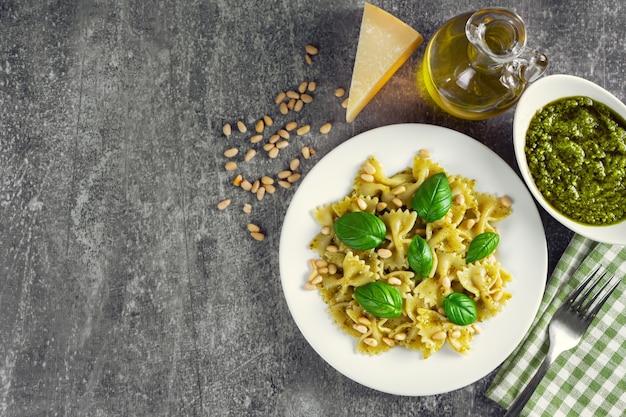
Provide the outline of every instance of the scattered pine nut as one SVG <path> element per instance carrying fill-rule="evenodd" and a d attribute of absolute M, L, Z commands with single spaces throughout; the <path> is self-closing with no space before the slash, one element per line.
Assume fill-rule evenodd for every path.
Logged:
<path fill-rule="evenodd" d="M 309 159 L 311 155 L 310 148 L 306 146 L 304 146 L 303 148 L 302 146 L 301 152 L 304 158 L 307 160 Z"/>
<path fill-rule="evenodd" d="M 271 141 L 270 142 L 263 145 L 263 149 L 267 152 L 268 152 L 272 149 L 275 148 L 275 143 Z"/>
<path fill-rule="evenodd" d="M 275 147 L 274 147 L 268 152 L 268 156 L 273 159 L 277 157 L 279 152 L 279 148 Z"/>
<path fill-rule="evenodd" d="M 255 157 L 257 152 L 253 149 L 249 149 L 244 156 L 244 161 L 248 162 L 249 161 Z"/>
<path fill-rule="evenodd" d="M 297 99 L 294 106 L 293 110 L 296 112 L 297 112 L 301 111 L 304 105 L 304 104 L 303 100 L 299 99 Z"/>
<path fill-rule="evenodd" d="M 259 241 L 263 241 L 265 239 L 265 235 L 263 233 L 257 232 L 253 232 L 250 234 L 255 240 Z"/>
<path fill-rule="evenodd" d="M 232 128 L 230 124 L 228 123 L 227 123 L 223 125 L 223 129 L 222 129 L 225 136 L 229 137 L 232 133 Z"/>
<path fill-rule="evenodd" d="M 343 97 L 345 94 L 345 89 L 341 87 L 340 87 L 336 89 L 334 93 L 336 97 Z"/>
<path fill-rule="evenodd" d="M 368 326 L 371 326 L 372 322 L 366 317 L 364 316 L 360 316 L 357 321 L 361 324 Z"/>
<path fill-rule="evenodd" d="M 441 331 L 434 333 L 431 337 L 432 340 L 441 341 L 441 340 L 445 340 L 447 336 L 446 332 L 442 331 Z"/>
<path fill-rule="evenodd" d="M 306 92 L 308 85 L 309 84 L 305 81 L 301 83 L 300 84 L 298 88 L 298 92 L 301 93 L 301 94 Z"/>
<path fill-rule="evenodd" d="M 285 124 L 285 130 L 290 131 L 291 131 L 297 128 L 298 125 L 296 121 L 292 121 Z"/>
<path fill-rule="evenodd" d="M 260 232 L 260 230 L 261 230 L 259 226 L 253 223 L 248 223 L 247 226 L 248 231 L 251 232 Z"/>
<path fill-rule="evenodd" d="M 395 345 L 395 341 L 392 339 L 385 337 L 383 337 L 382 340 L 385 344 L 391 347 L 394 347 Z"/>
<path fill-rule="evenodd" d="M 264 196 L 265 196 L 266 190 L 264 186 L 260 186 L 256 193 L 257 200 L 259 201 L 263 200 Z"/>
<path fill-rule="evenodd" d="M 328 272 L 331 276 L 332 275 L 336 274 L 338 269 L 336 264 L 329 264 L 328 268 Z"/>
<path fill-rule="evenodd" d="M 368 332 L 368 327 L 362 324 L 355 324 L 354 323 L 353 328 L 360 333 L 364 334 Z"/>
<path fill-rule="evenodd" d="M 286 189 L 289 189 L 291 187 L 291 183 L 287 181 L 283 180 L 280 180 L 276 183 L 282 187 Z"/>
<path fill-rule="evenodd" d="M 264 187 L 267 193 L 272 194 L 274 194 L 276 191 L 276 187 L 272 184 L 265 184 Z"/>
<path fill-rule="evenodd" d="M 348 105 L 349 98 L 347 98 L 341 103 L 341 107 L 345 109 L 346 107 L 347 109 Z"/>
<path fill-rule="evenodd" d="M 510 208 L 512 205 L 512 201 L 509 196 L 504 196 L 500 198 L 500 202 L 504 208 Z"/>
<path fill-rule="evenodd" d="M 274 181 L 271 177 L 267 176 L 263 176 L 261 179 L 261 183 L 264 185 L 273 184 L 274 182 Z"/>
<path fill-rule="evenodd" d="M 305 285 L 305 289 L 311 291 L 316 290 L 317 288 L 316 286 L 310 283 L 306 283 Z"/>
<path fill-rule="evenodd" d="M 313 45 L 309 44 L 308 43 L 305 47 L 306 53 L 313 56 L 315 55 L 319 52 L 318 48 Z"/>
<path fill-rule="evenodd" d="M 372 175 L 376 173 L 376 169 L 371 163 L 367 162 L 365 162 L 362 166 L 363 169 L 365 173 Z"/>
<path fill-rule="evenodd" d="M 321 275 L 317 275 L 317 276 L 309 282 L 314 285 L 320 284 L 323 280 L 323 277 Z"/>
<path fill-rule="evenodd" d="M 291 98 L 287 104 L 287 109 L 289 110 L 293 110 L 295 106 L 296 102 L 296 99 L 292 98 Z"/>
<path fill-rule="evenodd" d="M 309 95 L 310 94 L 303 93 L 300 98 L 301 101 L 305 104 L 309 104 L 313 102 L 313 96 Z"/>
<path fill-rule="evenodd" d="M 217 204 L 217 208 L 220 210 L 223 210 L 227 208 L 230 205 L 231 201 L 230 199 L 226 199 L 221 201 Z"/>
<path fill-rule="evenodd" d="M 291 171 L 295 171 L 299 168 L 300 164 L 300 160 L 297 158 L 295 158 L 291 160 L 289 166 L 291 170 Z"/>
<path fill-rule="evenodd" d="M 277 134 L 275 134 L 271 136 L 268 141 L 269 143 L 274 144 L 280 140 L 282 138 Z"/>
<path fill-rule="evenodd" d="M 446 289 L 452 288 L 451 287 L 451 281 L 449 277 L 445 276 L 444 275 L 441 279 L 441 286 Z"/>
<path fill-rule="evenodd" d="M 317 85 L 315 81 L 310 81 L 308 85 L 308 91 L 311 92 L 315 91 L 317 86 Z"/>
<path fill-rule="evenodd" d="M 321 234 L 326 236 L 330 235 L 331 231 L 331 228 L 328 226 L 324 226 L 321 230 Z"/>
<path fill-rule="evenodd" d="M 429 150 L 425 149 L 420 149 L 418 152 L 419 157 L 423 159 L 427 159 L 430 158 L 431 154 Z"/>
<path fill-rule="evenodd" d="M 252 210 L 252 206 L 250 204 L 246 203 L 243 206 L 243 212 L 247 214 L 251 214 Z"/>
<path fill-rule="evenodd" d="M 243 133 L 247 132 L 247 128 L 243 121 L 238 121 L 237 124 L 238 130 L 242 133 Z"/>
<path fill-rule="evenodd" d="M 281 102 L 279 106 L 279 109 L 280 113 L 284 115 L 288 114 L 289 110 L 285 102 Z"/>
<path fill-rule="evenodd" d="M 286 93 L 285 92 L 281 92 L 276 96 L 275 101 L 276 102 L 274 103 L 279 104 L 284 101 L 286 97 Z"/>
<path fill-rule="evenodd" d="M 287 181 L 291 183 L 293 183 L 297 181 L 301 178 L 301 174 L 299 173 L 294 173 L 287 177 Z"/>
<path fill-rule="evenodd" d="M 300 136 L 307 134 L 310 130 L 310 125 L 303 125 L 296 130 L 296 134 Z"/>
<path fill-rule="evenodd" d="M 385 248 L 381 248 L 379 249 L 378 249 L 377 253 L 379 257 L 385 259 L 390 258 L 393 254 L 391 250 Z M 392 279 L 391 277 L 390 280 Z"/>
<path fill-rule="evenodd" d="M 243 176 L 240 174 L 238 174 L 233 180 L 233 185 L 238 186 L 240 186 L 243 180 Z"/>
<path fill-rule="evenodd" d="M 378 202 L 376 206 L 376 211 L 381 212 L 387 208 L 387 203 L 383 202 Z"/>
<path fill-rule="evenodd" d="M 450 335 L 451 338 L 458 339 L 460 336 L 461 338 L 461 331 L 459 330 L 454 330 Z"/>
<path fill-rule="evenodd" d="M 285 140 L 283 140 L 276 143 L 276 148 L 281 149 L 282 149 L 286 148 L 289 144 L 289 142 Z"/>
<path fill-rule="evenodd" d="M 237 165 L 236 162 L 232 161 L 230 161 L 225 164 L 225 169 L 228 171 L 233 171 L 237 169 Z"/>
<path fill-rule="evenodd" d="M 260 182 L 259 180 L 255 180 L 252 184 L 252 187 L 250 189 L 251 192 L 256 194 L 260 186 Z"/>
<path fill-rule="evenodd" d="M 392 199 L 392 203 L 398 207 L 398 208 L 403 206 L 404 203 L 403 202 L 400 198 L 396 197 Z"/>
<path fill-rule="evenodd" d="M 338 247 L 334 245 L 330 244 L 332 245 L 328 245 L 325 249 L 327 252 L 336 253 L 338 252 Z"/>
<path fill-rule="evenodd" d="M 365 173 L 362 173 L 360 177 L 363 181 L 367 182 L 371 182 L 370 183 L 374 181 L 374 179 L 373 175 Z"/>
<path fill-rule="evenodd" d="M 264 117 L 263 115 L 263 119 L 265 126 L 269 127 L 273 125 L 273 121 L 271 117 L 267 115 L 265 115 Z"/>
<path fill-rule="evenodd" d="M 459 194 L 454 195 L 453 200 L 454 204 L 459 205 L 463 205 L 465 201 L 465 198 L 463 194 L 459 193 Z"/>
<path fill-rule="evenodd" d="M 256 135 L 255 135 L 250 138 L 250 142 L 254 144 L 260 142 L 263 138 L 264 137 L 260 134 Z"/>
<path fill-rule="evenodd" d="M 224 152 L 224 156 L 230 158 L 231 158 L 237 155 L 239 151 L 238 148 L 230 148 L 225 151 Z"/>
<path fill-rule="evenodd" d="M 312 60 L 310 55 L 309 54 L 305 54 L 305 61 L 308 65 L 312 65 Z"/>
<path fill-rule="evenodd" d="M 320 133 L 324 134 L 328 134 L 330 131 L 332 127 L 331 123 L 326 123 L 320 127 Z"/>
<path fill-rule="evenodd" d="M 367 209 L 367 204 L 362 198 L 358 198 L 356 202 L 357 202 L 357 207 L 358 205 L 359 209 L 363 211 Z"/>
<path fill-rule="evenodd" d="M 280 171 L 277 175 L 278 178 L 281 179 L 285 179 L 291 175 L 292 173 L 292 171 L 286 170 L 282 171 Z"/>
<path fill-rule="evenodd" d="M 252 185 L 249 181 L 244 179 L 241 183 L 240 187 L 246 191 L 250 191 L 252 187 Z"/>
<path fill-rule="evenodd" d="M 255 126 L 255 131 L 258 133 L 262 133 L 265 128 L 265 124 L 263 120 L 264 119 L 259 119 L 261 120 L 258 120 Z"/>
<path fill-rule="evenodd" d="M 392 189 L 391 192 L 394 195 L 398 195 L 403 193 L 406 191 L 406 187 L 403 185 L 399 186 L 398 186 Z"/>
<path fill-rule="evenodd" d="M 289 139 L 290 137 L 290 135 L 288 131 L 284 129 L 281 129 L 277 132 L 280 137 L 284 139 Z"/>
<path fill-rule="evenodd" d="M 300 94 L 298 92 L 291 90 L 287 92 L 286 95 L 288 98 L 297 99 L 301 98 L 300 97 Z"/>
<path fill-rule="evenodd" d="M 402 341 L 406 340 L 407 334 L 405 333 L 398 333 L 392 337 L 398 341 Z"/>
<path fill-rule="evenodd" d="M 395 286 L 399 286 L 403 283 L 402 282 L 398 277 L 391 277 L 387 280 L 388 284 Z"/>

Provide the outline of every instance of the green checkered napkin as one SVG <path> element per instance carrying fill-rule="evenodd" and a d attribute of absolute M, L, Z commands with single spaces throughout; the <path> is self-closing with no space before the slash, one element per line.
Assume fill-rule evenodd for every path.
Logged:
<path fill-rule="evenodd" d="M 523 411 L 521 416 L 623 416 L 626 408 L 626 278 L 620 284 L 607 301 L 578 346 L 562 354 L 550 368 Z M 593 267 L 600 263 L 617 276 L 624 277 L 626 273 L 626 246 L 615 246 L 603 244 L 575 235 L 556 267 L 548 283 L 537 315 L 526 337 L 501 367 L 486 395 L 507 409 L 533 375 L 547 353 L 549 336 L 547 330 L 551 318 L 561 303 Z"/>

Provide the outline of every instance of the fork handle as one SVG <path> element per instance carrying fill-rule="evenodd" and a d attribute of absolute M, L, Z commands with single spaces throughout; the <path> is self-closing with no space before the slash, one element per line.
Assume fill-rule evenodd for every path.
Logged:
<path fill-rule="evenodd" d="M 543 361 L 523 391 L 518 396 L 508 410 L 504 417 L 514 417 L 519 416 L 524 407 L 543 378 L 547 372 L 552 362 L 549 354 Z"/>

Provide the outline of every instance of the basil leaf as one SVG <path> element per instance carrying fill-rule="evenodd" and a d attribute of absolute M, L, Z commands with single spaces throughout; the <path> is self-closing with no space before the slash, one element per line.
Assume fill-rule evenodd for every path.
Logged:
<path fill-rule="evenodd" d="M 402 304 L 402 298 L 399 290 L 392 285 L 377 281 L 374 281 L 359 287 L 355 288 L 354 294 L 356 299 L 363 308 L 372 315 L 383 318 L 395 318 L 401 316 Z"/>
<path fill-rule="evenodd" d="M 428 277 L 433 267 L 433 256 L 432 251 L 425 239 L 418 235 L 415 235 L 411 242 L 408 249 L 407 257 L 410 268 L 416 273 L 416 278 L 421 279 Z"/>
<path fill-rule="evenodd" d="M 345 214 L 336 220 L 334 226 L 334 230 L 339 239 L 350 248 L 357 250 L 365 250 L 374 248 L 381 244 L 385 238 L 386 234 L 386 225 L 380 218 L 368 212 L 357 211 Z"/>
<path fill-rule="evenodd" d="M 474 262 L 484 258 L 493 252 L 497 246 L 499 242 L 499 234 L 492 232 L 484 232 L 475 237 L 470 244 L 468 250 L 466 258 L 466 263 Z"/>
<path fill-rule="evenodd" d="M 441 219 L 448 211 L 452 205 L 452 192 L 446 174 L 441 172 L 427 178 L 417 190 L 412 198 L 411 203 L 413 209 L 417 212 L 418 216 L 426 222 L 432 222 Z"/>
<path fill-rule="evenodd" d="M 468 325 L 474 323 L 477 319 L 477 310 L 476 305 L 473 299 L 463 293 L 452 293 L 443 299 L 443 307 L 446 315 L 451 322 L 460 325 Z"/>

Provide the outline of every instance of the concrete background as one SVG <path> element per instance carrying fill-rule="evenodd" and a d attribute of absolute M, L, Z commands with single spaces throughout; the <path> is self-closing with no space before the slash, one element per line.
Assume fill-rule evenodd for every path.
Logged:
<path fill-rule="evenodd" d="M 0 0 L 0 416 L 438 416 L 501 416 L 505 411 L 484 396 L 493 374 L 463 389 L 440 395 L 417 398 L 390 396 L 362 386 L 339 374 L 311 349 L 291 319 L 281 290 L 277 254 L 283 216 L 298 183 L 259 200 L 231 184 L 234 173 L 225 171 L 223 151 L 230 146 L 247 147 L 247 135 L 222 136 L 222 124 L 243 119 L 249 126 L 268 113 L 277 126 L 293 118 L 313 125 L 314 131 L 270 160 L 262 150 L 250 164 L 240 164 L 244 177 L 255 178 L 284 169 L 302 146 L 312 146 L 318 153 L 298 169 L 305 176 L 317 161 L 337 145 L 356 134 L 383 125 L 402 122 L 431 123 L 459 130 L 490 146 L 516 170 L 511 138 L 513 111 L 483 122 L 461 121 L 427 106 L 413 86 L 414 72 L 423 55 L 423 45 L 352 124 L 346 124 L 335 88 L 349 88 L 363 1 L 119 0 Z M 571 73 L 595 81 L 623 100 L 626 96 L 626 11 L 621 0 L 502 1 L 498 5 L 515 9 L 526 21 L 531 46 L 544 50 L 550 60 L 549 73 Z M 373 2 L 419 30 L 427 39 L 441 23 L 458 13 L 493 5 L 486 1 L 442 0 L 407 1 L 382 0 Z M 282 116 L 273 101 L 276 94 L 312 79 L 318 83 L 314 102 L 296 115 Z M 542 213 L 549 244 L 551 271 L 572 234 Z M 250 222 L 260 225 L 267 238 L 262 243 L 251 239 L 245 225 Z M 319 53 L 308 66 L 303 57 L 306 43 L 319 45 Z M 315 128 L 327 120 L 334 124 L 330 134 L 322 137 Z M 232 198 L 232 205 L 222 212 L 215 206 L 221 199 Z M 245 202 L 254 206 L 251 215 L 241 211 Z"/>

